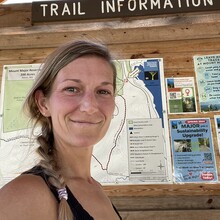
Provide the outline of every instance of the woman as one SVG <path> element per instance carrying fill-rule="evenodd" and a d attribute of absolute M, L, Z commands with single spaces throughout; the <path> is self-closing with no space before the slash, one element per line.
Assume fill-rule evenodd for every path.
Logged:
<path fill-rule="evenodd" d="M 110 123 L 114 109 L 115 103 L 114 98 L 116 83 L 116 71 L 110 55 L 107 49 L 102 45 L 96 43 L 85 41 L 76 41 L 63 46 L 55 51 L 47 58 L 28 95 L 24 105 L 35 125 L 40 125 L 42 129 L 40 135 L 36 138 L 39 144 L 38 153 L 41 155 L 42 159 L 39 165 L 21 175 L 2 188 L 0 192 L 0 215 L 2 220 L 40 220 L 66 220 L 79 219 L 88 220 L 92 219 L 99 220 L 116 220 L 121 219 L 117 211 L 104 193 L 100 184 L 91 177 L 90 168 L 93 146 L 105 135 Z"/>

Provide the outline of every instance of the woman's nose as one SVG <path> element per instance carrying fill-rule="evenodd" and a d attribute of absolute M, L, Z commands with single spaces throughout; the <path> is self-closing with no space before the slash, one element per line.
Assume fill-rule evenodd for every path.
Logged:
<path fill-rule="evenodd" d="M 80 103 L 80 111 L 85 112 L 89 113 L 87 114 L 91 114 L 95 113 L 98 109 L 98 105 L 95 94 L 90 93 L 86 93 L 82 98 L 81 102 Z"/>

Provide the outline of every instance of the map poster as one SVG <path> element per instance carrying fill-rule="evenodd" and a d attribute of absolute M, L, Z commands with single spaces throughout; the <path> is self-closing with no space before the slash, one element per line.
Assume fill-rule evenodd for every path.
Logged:
<path fill-rule="evenodd" d="M 214 120 L 216 132 L 217 138 L 218 148 L 220 154 L 220 115 L 214 115 Z"/>
<path fill-rule="evenodd" d="M 166 105 L 163 65 L 163 59 L 128 59 L 126 60 L 116 60 L 115 63 L 117 70 L 117 92 L 115 100 L 116 106 L 113 118 L 106 136 L 94 148 L 92 167 L 93 176 L 104 184 L 123 184 L 172 183 L 172 171 L 168 124 Z"/>
<path fill-rule="evenodd" d="M 39 70 L 40 66 L 39 64 L 28 64 L 26 65 L 9 65 L 3 67 L 3 72 L 1 92 L 1 99 L 0 120 L 1 124 L 0 135 L 0 187 L 18 175 L 23 171 L 33 166 L 36 160 L 37 156 L 35 153 L 36 145 L 31 139 L 30 135 L 30 131 L 29 127 L 28 120 L 25 116 L 21 111 L 23 102 L 28 91 L 32 84 L 35 77 Z"/>
<path fill-rule="evenodd" d="M 197 81 L 198 90 L 199 94 L 199 100 L 201 112 L 203 112 L 220 111 L 220 86 L 219 88 L 220 80 L 220 54 L 216 55 L 194 56 L 194 65 Z"/>
<path fill-rule="evenodd" d="M 171 114 L 176 114 L 193 113 L 197 113 L 196 100 L 195 87 L 194 78 L 192 77 L 179 77 L 173 78 L 175 77 L 171 78 L 166 78 L 166 89 L 167 93 L 168 113 Z"/>
<path fill-rule="evenodd" d="M 171 142 L 173 158 L 174 174 L 174 181 L 178 183 L 185 182 L 216 182 L 218 179 L 214 152 L 211 131 L 210 122 L 210 118 L 186 118 L 184 119 L 170 119 L 170 124 Z"/>
<path fill-rule="evenodd" d="M 92 176 L 102 184 L 135 184 L 158 183 L 172 183 L 172 177 L 171 154 L 170 152 L 168 124 L 167 116 L 163 70 L 163 59 L 146 59 L 114 60 L 117 71 L 117 83 L 115 102 L 115 109 L 112 121 L 105 137 L 98 143 L 94 147 L 91 168 Z M 34 78 L 38 72 L 41 64 L 13 65 L 4 66 L 3 73 L 1 100 L 1 115 L 0 170 L 0 186 L 1 186 L 32 166 L 37 163 L 39 159 L 35 152 L 37 144 L 32 140 L 30 133 L 31 128 L 26 117 L 22 115 L 21 108 L 26 95 L 33 82 Z"/>

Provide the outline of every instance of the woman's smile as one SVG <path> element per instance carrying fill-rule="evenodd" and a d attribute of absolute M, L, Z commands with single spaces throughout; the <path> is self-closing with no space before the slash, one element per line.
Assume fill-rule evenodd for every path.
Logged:
<path fill-rule="evenodd" d="M 70 121 L 79 126 L 91 126 L 98 125 L 102 122 L 100 121 L 94 121 L 80 120 L 72 120 Z"/>

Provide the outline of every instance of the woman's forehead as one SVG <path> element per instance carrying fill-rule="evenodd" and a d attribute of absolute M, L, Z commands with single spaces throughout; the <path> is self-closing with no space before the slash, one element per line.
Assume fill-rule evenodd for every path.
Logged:
<path fill-rule="evenodd" d="M 54 82 L 55 83 L 60 83 L 68 81 L 72 81 L 78 83 L 87 82 L 89 83 L 90 81 L 94 82 L 98 82 L 104 84 L 112 84 L 114 79 L 114 75 L 113 70 L 111 66 L 106 60 L 94 57 L 90 59 L 81 57 L 71 62 L 59 71 Z"/>

